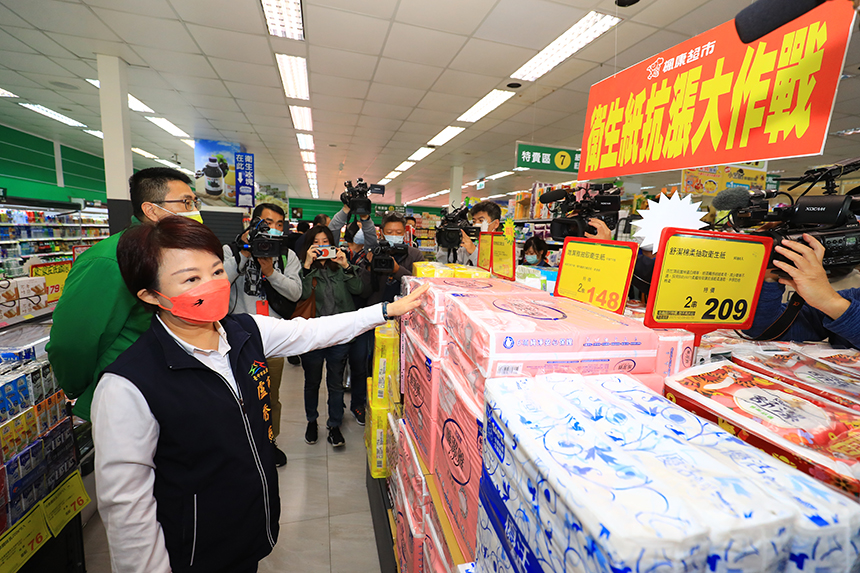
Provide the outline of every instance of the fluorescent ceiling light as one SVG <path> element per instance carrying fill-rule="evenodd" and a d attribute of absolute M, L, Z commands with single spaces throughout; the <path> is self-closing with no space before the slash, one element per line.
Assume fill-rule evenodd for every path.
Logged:
<path fill-rule="evenodd" d="M 655 186 L 644 186 L 639 188 L 642 190 L 652 189 L 656 187 Z"/>
<path fill-rule="evenodd" d="M 458 135 L 466 129 L 461 127 L 448 126 L 444 129 L 432 139 L 428 143 L 429 146 L 434 146 L 438 147 L 443 145 Z"/>
<path fill-rule="evenodd" d="M 104 136 L 102 131 L 96 130 L 83 130 L 84 132 L 97 137 L 104 140 Z"/>
<path fill-rule="evenodd" d="M 299 147 L 301 150 L 305 150 L 314 151 L 314 143 L 313 136 L 309 134 L 301 133 L 297 133 L 296 135 L 298 142 Z"/>
<path fill-rule="evenodd" d="M 834 135 L 840 135 L 844 136 L 853 135 L 860 133 L 860 128 L 849 128 L 851 129 L 847 129 L 835 132 Z"/>
<path fill-rule="evenodd" d="M 411 155 L 408 159 L 411 161 L 418 162 L 430 155 L 436 149 L 429 147 L 422 147 Z"/>
<path fill-rule="evenodd" d="M 89 79 L 90 78 L 86 79 L 86 81 L 98 89 L 100 89 L 100 81 L 96 79 Z"/>
<path fill-rule="evenodd" d="M 504 171 L 486 177 L 487 180 L 494 180 L 498 179 L 514 174 L 512 171 Z"/>
<path fill-rule="evenodd" d="M 304 40 L 302 12 L 300 0 L 262 0 L 262 4 L 269 34 L 275 36 L 302 41 Z"/>
<path fill-rule="evenodd" d="M 295 130 L 306 131 L 313 131 L 311 107 L 297 106 L 290 105 L 289 107 L 290 113 Z"/>
<path fill-rule="evenodd" d="M 160 159 L 155 159 L 155 161 L 161 164 L 175 169 L 179 169 L 180 167 L 179 165 L 168 160 L 158 158 Z"/>
<path fill-rule="evenodd" d="M 196 144 L 195 140 L 194 139 L 186 138 L 182 138 L 181 141 L 192 148 L 195 148 Z"/>
<path fill-rule="evenodd" d="M 187 175 L 193 179 L 197 178 L 196 177 L 196 173 L 188 169 L 184 168 L 179 168 L 179 171 L 186 174 Z"/>
<path fill-rule="evenodd" d="M 304 170 L 309 173 L 311 172 L 316 173 L 317 169 L 317 168 L 316 164 L 312 163 L 305 163 L 304 166 Z"/>
<path fill-rule="evenodd" d="M 584 17 L 511 75 L 512 78 L 528 81 L 534 81 L 542 76 L 620 22 L 620 18 L 592 11 Z"/>
<path fill-rule="evenodd" d="M 139 112 L 148 113 L 154 113 L 154 111 L 141 101 L 129 93 L 127 94 L 128 102 L 128 106 L 131 110 Z M 95 79 L 87 79 L 85 80 L 100 90 L 100 81 Z"/>
<path fill-rule="evenodd" d="M 412 167 L 415 163 L 415 162 L 408 161 L 404 161 L 394 169 L 397 171 L 403 172 L 407 170 Z"/>
<path fill-rule="evenodd" d="M 457 121 L 468 122 L 476 122 L 495 109 L 503 103 L 515 95 L 515 92 L 503 90 L 494 89 L 475 104 L 458 118 Z"/>
<path fill-rule="evenodd" d="M 289 98 L 309 100 L 309 91 L 306 59 L 302 57 L 285 55 L 286 54 L 276 54 L 277 61 L 285 94 Z"/>
<path fill-rule="evenodd" d="M 17 98 L 18 98 L 18 96 L 7 90 L 0 88 L 0 97 Z"/>
<path fill-rule="evenodd" d="M 486 197 L 485 199 L 492 199 L 501 198 L 507 196 L 507 194 L 498 194 L 494 195 L 491 195 Z"/>
<path fill-rule="evenodd" d="M 395 171 L 391 171 L 390 173 L 386 175 L 386 178 L 390 180 L 392 180 L 394 179 L 401 174 L 401 172 Z"/>
<path fill-rule="evenodd" d="M 40 105 L 27 103 L 19 103 L 19 105 L 45 116 L 65 124 L 69 126 L 86 128 L 86 125 L 71 118 Z"/>
<path fill-rule="evenodd" d="M 471 186 L 475 186 L 480 181 L 478 180 L 474 180 L 463 185 L 462 188 L 466 188 Z"/>
<path fill-rule="evenodd" d="M 512 170 L 517 171 L 526 171 L 530 169 L 526 167 L 525 167 L 516 167 Z"/>
<path fill-rule="evenodd" d="M 164 118 L 148 116 L 145 116 L 146 119 L 169 133 L 174 136 L 184 138 L 190 138 L 189 134 L 188 134 L 168 120 Z"/>
<path fill-rule="evenodd" d="M 159 158 L 157 156 L 139 148 L 134 147 L 136 148 L 132 148 L 132 151 L 146 158 L 151 159 L 155 159 Z"/>
<path fill-rule="evenodd" d="M 315 152 L 311 151 L 300 151 L 303 162 L 308 163 L 315 163 Z"/>
<path fill-rule="evenodd" d="M 391 180 L 386 178 L 384 178 L 377 183 L 380 185 L 385 185 L 391 182 Z"/>

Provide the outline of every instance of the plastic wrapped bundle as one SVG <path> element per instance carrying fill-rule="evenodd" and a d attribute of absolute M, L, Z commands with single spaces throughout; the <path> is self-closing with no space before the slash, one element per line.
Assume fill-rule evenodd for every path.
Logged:
<path fill-rule="evenodd" d="M 400 564 L 400 573 L 422 573 L 424 569 L 423 556 L 423 532 L 415 517 L 415 511 L 421 512 L 421 508 L 412 508 L 405 497 L 403 484 L 399 474 L 394 474 L 391 479 L 394 484 L 392 491 L 394 506 L 396 529 L 396 546 Z"/>
<path fill-rule="evenodd" d="M 443 362 L 438 356 L 432 353 L 417 340 L 412 337 L 407 337 L 404 346 L 404 375 L 403 386 L 405 399 L 404 416 L 411 430 L 418 448 L 429 467 L 433 466 L 438 445 L 438 414 L 440 374 Z"/>
<path fill-rule="evenodd" d="M 399 384 L 400 372 L 400 336 L 394 323 L 390 322 L 375 328 L 375 343 L 373 361 L 373 369 L 368 385 L 368 402 L 372 407 L 383 408 L 388 408 L 392 400 L 396 402 L 400 402 L 400 388 Z"/>
<path fill-rule="evenodd" d="M 836 349 L 820 346 L 803 346 L 798 350 L 803 354 L 822 361 L 840 370 L 847 372 L 856 379 L 860 380 L 860 351 L 853 349 Z"/>
<path fill-rule="evenodd" d="M 483 453 L 486 472 L 481 485 L 481 504 L 509 560 L 512 555 L 550 571 L 666 571 L 781 572 L 788 557 L 795 511 L 771 497 L 755 483 L 696 448 L 677 441 L 651 439 L 646 426 L 628 423 L 624 431 L 641 433 L 641 441 L 624 443 L 623 433 L 614 426 L 622 420 L 604 418 L 615 415 L 608 400 L 605 411 L 587 415 L 544 382 L 528 379 L 497 379 L 486 382 L 487 424 Z M 482 565 L 481 547 L 476 555 L 482 571 L 491 570 Z M 517 549 L 511 553 L 511 539 Z"/>
<path fill-rule="evenodd" d="M 410 313 L 404 317 L 403 322 L 407 336 L 414 337 L 422 341 L 427 348 L 434 354 L 438 356 L 444 356 L 444 350 L 448 343 L 448 336 L 443 324 L 433 324 L 421 311 Z"/>
<path fill-rule="evenodd" d="M 824 486 L 816 480 L 776 460 L 771 456 L 746 444 L 714 424 L 707 422 L 663 398 L 643 389 L 626 375 L 601 375 L 575 381 L 559 376 L 548 376 L 547 380 L 552 389 L 576 406 L 577 410 L 613 426 L 613 434 L 619 447 L 637 449 L 652 439 L 672 445 L 679 442 L 696 447 L 736 473 L 755 482 L 771 496 L 797 512 L 786 571 L 791 572 L 811 571 L 832 573 L 855 570 L 860 564 L 860 505 Z M 649 430 L 644 435 L 640 429 L 644 427 Z"/>
<path fill-rule="evenodd" d="M 408 276 L 403 278 L 401 293 L 406 294 L 428 281 L 431 287 L 422 297 L 419 309 L 433 324 L 445 324 L 445 295 L 449 293 L 462 293 L 481 295 L 496 295 L 502 293 L 517 293 L 529 296 L 549 297 L 545 293 L 517 283 L 499 279 L 443 278 L 421 278 Z"/>

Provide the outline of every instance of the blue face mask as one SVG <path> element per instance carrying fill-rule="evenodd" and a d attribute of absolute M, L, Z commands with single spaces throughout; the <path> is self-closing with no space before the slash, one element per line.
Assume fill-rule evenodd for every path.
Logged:
<path fill-rule="evenodd" d="M 385 235 L 385 239 L 389 244 L 394 245 L 403 243 L 404 236 L 400 235 Z"/>
<path fill-rule="evenodd" d="M 270 227 L 268 234 L 271 236 L 283 236 L 283 231 L 281 230 L 275 229 L 271 229 Z"/>
<path fill-rule="evenodd" d="M 525 262 L 529 265 L 534 265 L 538 264 L 538 256 L 533 254 L 526 254 L 525 257 Z"/>

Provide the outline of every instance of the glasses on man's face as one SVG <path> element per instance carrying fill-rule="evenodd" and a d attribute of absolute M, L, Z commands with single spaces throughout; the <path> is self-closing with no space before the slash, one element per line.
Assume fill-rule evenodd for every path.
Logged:
<path fill-rule="evenodd" d="M 196 198 L 189 198 L 173 200 L 167 200 L 161 201 L 158 203 L 182 203 L 184 206 L 186 211 L 199 210 L 202 204 L 201 199 L 194 197 Z"/>

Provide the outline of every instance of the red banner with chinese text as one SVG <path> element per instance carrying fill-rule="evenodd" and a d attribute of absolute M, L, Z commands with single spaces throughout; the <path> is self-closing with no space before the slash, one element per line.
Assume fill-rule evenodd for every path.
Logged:
<path fill-rule="evenodd" d="M 748 46 L 740 41 L 732 20 L 593 85 L 590 91 L 579 175 L 582 180 L 769 159 L 822 154 L 854 17 L 851 1 L 830 0 Z"/>

